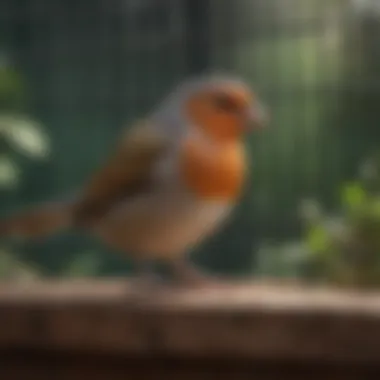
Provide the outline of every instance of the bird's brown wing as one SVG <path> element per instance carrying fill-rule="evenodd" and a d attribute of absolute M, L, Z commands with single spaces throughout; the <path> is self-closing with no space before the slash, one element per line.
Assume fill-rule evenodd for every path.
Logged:
<path fill-rule="evenodd" d="M 163 154 L 168 147 L 168 142 L 164 137 L 154 133 L 147 123 L 143 122 L 135 126 L 124 135 L 116 148 L 116 150 L 108 159 L 103 167 L 97 171 L 84 188 L 82 194 L 75 207 L 74 218 L 75 225 L 88 225 L 102 216 L 117 202 L 125 197 L 132 196 L 137 193 L 144 190 L 150 184 L 152 169 L 159 156 Z"/>

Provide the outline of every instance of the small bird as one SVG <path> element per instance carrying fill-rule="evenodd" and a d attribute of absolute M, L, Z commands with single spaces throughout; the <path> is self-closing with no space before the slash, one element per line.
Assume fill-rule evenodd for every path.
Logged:
<path fill-rule="evenodd" d="M 43 237 L 66 228 L 80 228 L 99 238 L 111 248 L 129 255 L 141 269 L 139 273 L 142 278 L 151 274 L 150 263 L 156 260 L 164 261 L 170 269 L 177 283 L 185 286 L 203 284 L 208 278 L 190 264 L 187 256 L 191 249 L 217 230 L 226 219 L 238 201 L 244 185 L 247 172 L 247 160 L 244 148 L 244 136 L 251 131 L 266 126 L 267 114 L 255 94 L 242 80 L 225 76 L 208 76 L 188 80 L 181 84 L 146 118 L 136 123 L 122 135 L 115 149 L 103 166 L 89 180 L 78 195 L 72 199 L 42 204 L 32 209 L 0 221 L 0 236 L 20 236 L 30 238 Z"/>

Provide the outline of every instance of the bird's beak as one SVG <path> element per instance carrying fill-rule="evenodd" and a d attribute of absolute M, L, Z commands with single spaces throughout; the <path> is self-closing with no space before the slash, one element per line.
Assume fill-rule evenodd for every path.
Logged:
<path fill-rule="evenodd" d="M 268 125 L 269 121 L 269 117 L 268 112 L 264 106 L 262 105 L 255 104 L 249 108 L 246 116 L 247 120 L 246 121 L 246 125 L 247 131 L 252 131 L 265 128 Z"/>

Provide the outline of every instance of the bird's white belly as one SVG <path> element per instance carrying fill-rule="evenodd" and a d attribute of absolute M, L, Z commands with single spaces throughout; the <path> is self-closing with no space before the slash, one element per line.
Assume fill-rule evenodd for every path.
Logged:
<path fill-rule="evenodd" d="M 201 241 L 225 220 L 232 207 L 230 203 L 215 201 L 208 201 L 196 199 L 188 194 L 151 194 L 122 204 L 103 221 L 99 228 L 99 233 L 108 244 L 127 253 L 152 258 L 169 258 L 182 254 L 187 250 Z"/>

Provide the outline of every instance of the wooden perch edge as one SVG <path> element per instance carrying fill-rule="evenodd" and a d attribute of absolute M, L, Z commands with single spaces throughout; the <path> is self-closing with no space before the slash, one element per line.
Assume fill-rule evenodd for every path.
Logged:
<path fill-rule="evenodd" d="M 281 286 L 257 284 L 235 284 L 224 290 L 173 290 L 138 305 L 130 303 L 128 281 L 108 281 L 45 282 L 28 284 L 0 284 L 0 350 L 18 349 L 22 350 L 39 349 L 93 352 L 147 356 L 156 355 L 182 357 L 219 357 L 279 360 L 313 360 L 335 362 L 380 363 L 380 294 L 353 293 L 319 289 L 301 289 L 295 286 Z"/>

